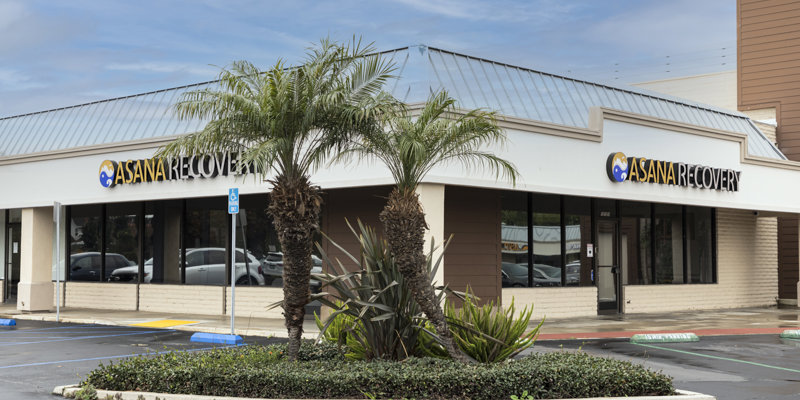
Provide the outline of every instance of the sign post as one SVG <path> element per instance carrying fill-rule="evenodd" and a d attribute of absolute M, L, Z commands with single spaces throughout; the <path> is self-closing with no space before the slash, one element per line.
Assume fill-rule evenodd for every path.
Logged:
<path fill-rule="evenodd" d="M 238 188 L 230 188 L 228 198 L 228 211 L 231 216 L 232 225 L 231 236 L 231 315 L 231 335 L 235 335 L 234 329 L 235 327 L 235 298 L 236 256 L 236 216 L 239 212 L 239 195 Z"/>
<path fill-rule="evenodd" d="M 56 269 L 56 322 L 60 322 L 60 304 L 61 300 L 60 289 L 60 276 L 61 268 L 60 257 L 61 253 L 60 240 L 60 236 L 61 228 L 60 224 L 61 214 L 61 203 L 56 201 L 54 204 L 53 218 L 56 225 Z"/>

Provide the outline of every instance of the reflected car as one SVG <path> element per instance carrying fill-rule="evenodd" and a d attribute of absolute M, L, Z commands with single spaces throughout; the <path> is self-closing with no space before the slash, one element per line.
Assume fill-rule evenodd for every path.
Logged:
<path fill-rule="evenodd" d="M 566 264 L 566 285 L 576 285 L 580 283 L 580 277 L 581 265 L 580 261 L 574 261 Z"/>
<path fill-rule="evenodd" d="M 74 254 L 70 255 L 70 280 L 79 281 L 101 281 L 101 253 L 97 252 L 86 252 L 84 253 Z M 114 253 L 106 253 L 105 258 L 107 271 L 125 267 L 135 266 L 136 264 L 120 254 Z"/>
<path fill-rule="evenodd" d="M 501 274 L 502 276 L 502 287 L 528 287 L 528 268 L 526 264 L 517 264 L 503 261 Z M 557 286 L 561 286 L 561 271 L 559 268 L 543 264 L 534 264 L 533 275 L 535 287 Z"/>
<path fill-rule="evenodd" d="M 225 270 L 226 258 L 226 252 L 224 248 L 198 248 L 186 250 L 186 261 L 185 284 L 218 284 L 226 282 L 227 275 Z M 265 285 L 265 280 L 261 273 L 262 269 L 261 263 L 248 251 L 246 264 L 243 249 L 237 249 L 236 260 L 236 285 Z M 129 267 L 116 269 L 112 273 L 108 281 L 138 281 L 138 264 Z M 143 282 L 150 283 L 152 279 L 153 259 L 146 260 L 144 267 L 144 277 Z"/>
<path fill-rule="evenodd" d="M 262 269 L 266 285 L 270 285 L 282 283 L 283 265 L 283 254 L 280 252 L 270 252 L 262 259 L 263 267 Z M 312 255 L 312 264 L 311 274 L 318 274 L 322 273 L 322 260 L 315 255 Z M 321 284 L 318 280 L 312 279 L 311 278 L 310 283 L 311 288 L 315 292 L 319 291 Z"/>

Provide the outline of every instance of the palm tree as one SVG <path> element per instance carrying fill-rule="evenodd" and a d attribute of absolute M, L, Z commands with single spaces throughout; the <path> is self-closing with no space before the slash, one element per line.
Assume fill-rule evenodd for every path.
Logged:
<path fill-rule="evenodd" d="M 220 71 L 218 88 L 186 92 L 173 108 L 180 119 L 208 119 L 208 123 L 201 131 L 181 137 L 160 150 L 159 156 L 168 157 L 184 154 L 205 155 L 227 152 L 240 153 L 240 169 L 271 177 L 268 181 L 272 186 L 267 213 L 272 217 L 284 257 L 283 282 L 284 299 L 282 305 L 289 338 L 287 357 L 295 361 L 299 349 L 305 312 L 304 307 L 309 301 L 309 287 L 313 238 L 318 229 L 322 201 L 319 188 L 311 184 L 310 173 L 323 163 L 328 155 L 337 151 L 350 138 L 378 123 L 377 116 L 395 103 L 394 99 L 379 90 L 395 69 L 393 63 L 376 54 L 371 44 L 364 46 L 354 38 L 352 43 L 344 45 L 325 39 L 308 51 L 302 66 L 289 68 L 280 60 L 266 72 L 245 61 L 237 61 Z"/>
<path fill-rule="evenodd" d="M 426 257 L 424 253 L 424 235 L 427 225 L 422 207 L 416 189 L 431 169 L 443 163 L 458 162 L 468 168 L 486 168 L 515 182 L 518 173 L 511 163 L 482 148 L 488 145 L 505 142 L 505 135 L 497 125 L 494 113 L 477 110 L 467 112 L 459 116 L 453 99 L 444 91 L 431 95 L 419 114 L 415 119 L 405 110 L 383 115 L 385 123 L 383 129 L 369 131 L 349 143 L 347 150 L 336 158 L 349 159 L 354 157 L 378 159 L 386 165 L 394 178 L 396 185 L 379 217 L 384 226 L 387 239 L 398 268 L 408 283 L 413 296 L 435 328 L 449 354 L 455 359 L 467 362 L 467 357 L 455 346 L 442 310 L 426 272 Z"/>

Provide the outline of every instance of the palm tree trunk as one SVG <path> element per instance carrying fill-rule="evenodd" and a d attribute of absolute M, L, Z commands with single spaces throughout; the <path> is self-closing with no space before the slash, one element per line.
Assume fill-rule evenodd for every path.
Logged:
<path fill-rule="evenodd" d="M 268 211 L 272 217 L 283 254 L 283 266 L 284 316 L 289 338 L 287 358 L 292 361 L 296 360 L 300 346 L 305 315 L 305 306 L 309 303 L 310 290 L 309 286 L 312 263 L 311 259 L 314 235 L 318 228 L 322 200 L 318 188 L 311 186 L 307 177 L 292 179 L 279 175 L 274 181 Z"/>
<path fill-rule="evenodd" d="M 452 358 L 465 363 L 470 361 L 455 344 L 448 328 L 446 320 L 428 275 L 426 257 L 424 253 L 424 234 L 427 227 L 424 213 L 417 194 L 413 192 L 404 193 L 395 188 L 391 193 L 384 209 L 380 215 L 380 219 L 384 226 L 388 242 L 394 256 L 395 262 L 399 270 L 408 284 L 414 298 L 434 326 L 446 349 Z"/>

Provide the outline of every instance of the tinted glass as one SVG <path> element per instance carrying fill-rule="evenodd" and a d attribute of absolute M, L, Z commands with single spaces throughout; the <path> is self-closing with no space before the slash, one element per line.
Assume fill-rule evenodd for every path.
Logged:
<path fill-rule="evenodd" d="M 591 231 L 592 227 L 591 202 L 589 198 L 573 197 L 564 197 L 564 203 L 565 211 L 566 253 L 565 282 L 567 286 L 588 286 L 592 285 L 591 273 L 592 269 L 592 258 L 587 257 L 587 246 L 592 243 Z"/>
<path fill-rule="evenodd" d="M 69 274 L 69 279 L 73 281 L 100 281 L 102 277 L 100 253 L 101 249 L 101 213 L 102 207 L 98 205 L 89 205 L 85 206 L 71 206 L 71 216 L 69 238 L 70 263 Z"/>
<path fill-rule="evenodd" d="M 529 273 L 528 213 L 527 194 L 519 192 L 503 192 L 502 197 L 501 225 L 502 281 L 502 287 L 530 287 Z"/>
<path fill-rule="evenodd" d="M 621 255 L 620 260 L 623 284 L 645 284 L 652 283 L 651 254 L 651 203 L 629 202 L 622 201 L 620 205 L 621 223 L 620 229 L 621 241 Z"/>
<path fill-rule="evenodd" d="M 561 250 L 561 217 L 560 198 L 556 195 L 546 195 L 534 194 L 532 203 L 533 235 L 533 264 L 541 271 L 559 269 L 558 277 L 553 273 L 544 272 L 545 278 L 538 278 L 534 275 L 534 286 L 561 286 L 561 280 L 562 257 Z"/>
<path fill-rule="evenodd" d="M 148 202 L 145 207 L 145 259 L 150 261 L 144 264 L 144 283 L 181 283 L 181 264 L 180 260 L 181 248 L 181 231 L 183 207 L 183 201 L 179 200 Z"/>
<path fill-rule="evenodd" d="M 269 200 L 268 196 L 264 194 L 258 195 L 244 195 L 240 197 L 240 212 L 238 216 L 236 237 L 237 245 L 237 264 L 237 275 L 240 279 L 249 275 L 254 278 L 258 276 L 259 266 L 261 264 L 263 281 L 266 285 L 278 287 L 282 286 L 281 270 L 266 261 L 281 261 L 282 257 L 274 254 L 281 251 L 281 247 L 274 229 L 272 219 L 266 212 Z M 254 284 L 262 282 L 258 279 L 246 280 Z M 246 260 L 244 256 L 244 250 L 252 257 Z M 254 257 L 259 263 L 252 262 Z"/>
<path fill-rule="evenodd" d="M 229 229 L 226 198 L 220 197 L 218 198 L 192 199 L 186 201 L 186 217 L 184 237 L 184 244 L 187 254 L 187 261 L 190 252 L 201 252 L 213 254 L 210 256 L 206 256 L 205 263 L 191 266 L 187 263 L 185 274 L 185 284 L 205 284 L 224 285 L 227 281 L 227 276 L 224 256 Z M 221 252 L 222 257 L 215 256 Z"/>
<path fill-rule="evenodd" d="M 671 205 L 655 204 L 655 218 L 653 222 L 653 239 L 655 243 L 655 284 L 674 283 L 684 283 L 683 276 L 683 240 L 682 207 L 677 205 Z"/>
<path fill-rule="evenodd" d="M 714 283 L 712 266 L 713 260 L 712 232 L 713 228 L 712 210 L 710 208 L 692 207 L 686 207 L 687 261 L 687 267 L 689 283 Z"/>
<path fill-rule="evenodd" d="M 136 282 L 136 280 L 117 278 L 122 275 L 131 276 L 129 272 L 131 266 L 139 266 L 139 225 L 140 203 L 125 203 L 123 204 L 109 204 L 106 208 L 107 215 L 106 222 L 106 259 L 105 280 L 123 282 Z M 115 271 L 121 268 L 125 270 Z"/>

